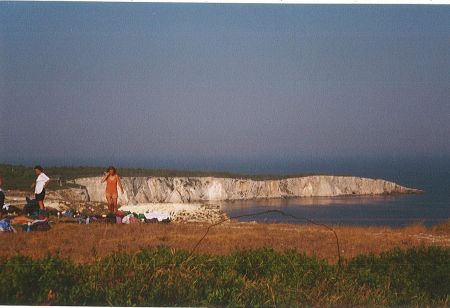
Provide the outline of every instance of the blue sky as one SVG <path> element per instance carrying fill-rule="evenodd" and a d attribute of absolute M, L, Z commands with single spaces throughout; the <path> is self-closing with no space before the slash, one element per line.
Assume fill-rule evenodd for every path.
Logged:
<path fill-rule="evenodd" d="M 450 159 L 450 6 L 256 5 L 227 5 L 127 3 L 45 3 L 1 2 L 0 7 L 0 161 L 14 163 L 56 165 L 117 165 L 192 169 L 237 169 L 238 165 L 284 163 L 322 159 L 419 158 L 434 157 Z"/>

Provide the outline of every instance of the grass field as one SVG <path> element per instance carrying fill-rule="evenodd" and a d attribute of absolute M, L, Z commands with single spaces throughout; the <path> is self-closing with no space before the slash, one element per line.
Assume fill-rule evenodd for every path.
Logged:
<path fill-rule="evenodd" d="M 41 259 L 19 256 L 0 259 L 0 304 L 108 305 L 133 306 L 137 305 L 158 306 L 367 306 L 448 306 L 450 299 L 450 249 L 439 247 L 422 247 L 405 250 L 395 249 L 378 255 L 361 255 L 340 266 L 290 250 L 282 252 L 266 249 L 238 251 L 225 255 L 191 254 L 185 251 L 163 248 L 144 250 L 136 254 L 116 254 L 90 263 L 76 264 L 70 260 L 52 256 Z"/>

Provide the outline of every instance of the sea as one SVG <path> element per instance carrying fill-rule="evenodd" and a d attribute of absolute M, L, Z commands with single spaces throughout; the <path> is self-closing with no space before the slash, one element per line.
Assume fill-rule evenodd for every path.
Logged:
<path fill-rule="evenodd" d="M 402 227 L 417 223 L 429 226 L 445 222 L 450 220 L 450 162 L 445 160 L 423 160 L 401 161 L 397 160 L 385 161 L 376 161 L 316 162 L 308 164 L 287 166 L 283 168 L 284 173 L 300 173 L 304 172 L 358 176 L 390 180 L 404 186 L 422 189 L 425 193 L 417 194 L 399 194 L 375 196 L 357 196 L 269 199 L 252 200 L 225 202 L 221 206 L 227 215 L 240 221 L 253 221 L 261 223 L 287 223 L 302 224 L 312 222 L 334 225 L 378 226 Z M 279 210 L 289 215 L 276 212 L 264 214 L 259 213 L 272 209 Z"/>

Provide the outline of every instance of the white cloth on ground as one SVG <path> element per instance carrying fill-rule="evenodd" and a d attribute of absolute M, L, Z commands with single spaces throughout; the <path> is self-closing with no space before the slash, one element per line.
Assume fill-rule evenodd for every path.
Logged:
<path fill-rule="evenodd" d="M 129 214 L 127 215 L 122 218 L 122 223 L 125 224 L 130 224 L 131 222 L 130 223 L 130 218 L 133 217 L 133 214 Z"/>
<path fill-rule="evenodd" d="M 144 214 L 145 218 L 150 220 L 155 218 L 159 221 L 165 220 L 166 219 L 170 219 L 170 215 L 166 214 L 167 213 L 162 213 L 154 211 L 152 212 L 145 212 Z"/>
<path fill-rule="evenodd" d="M 44 222 L 48 222 L 48 219 L 36 219 L 32 221 L 31 224 L 32 225 L 38 223 Z"/>

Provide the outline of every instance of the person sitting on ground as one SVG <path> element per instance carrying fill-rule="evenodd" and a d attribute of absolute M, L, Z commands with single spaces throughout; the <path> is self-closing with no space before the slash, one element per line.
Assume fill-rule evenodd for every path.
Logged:
<path fill-rule="evenodd" d="M 0 218 L 9 214 L 7 213 L 20 213 L 21 211 L 22 210 L 17 207 L 8 203 L 5 203 L 5 194 L 2 188 L 4 181 L 3 177 L 0 174 Z"/>
<path fill-rule="evenodd" d="M 3 181 L 3 179 L 1 175 L 0 176 L 0 209 L 2 209 L 5 201 L 5 195 L 2 189 Z"/>
<path fill-rule="evenodd" d="M 35 183 L 33 183 L 31 187 L 35 189 L 35 197 L 37 202 L 38 202 L 40 210 L 45 210 L 44 200 L 46 191 L 45 189 L 50 181 L 50 178 L 43 172 L 43 168 L 38 165 L 34 167 L 35 175 L 36 173 L 37 178 Z"/>
<path fill-rule="evenodd" d="M 114 166 L 109 166 L 107 169 L 101 182 L 106 182 L 106 188 L 105 193 L 108 205 L 109 212 L 114 213 L 118 211 L 118 192 L 117 187 L 118 185 L 123 195 L 123 191 L 124 193 L 120 178 Z"/>

